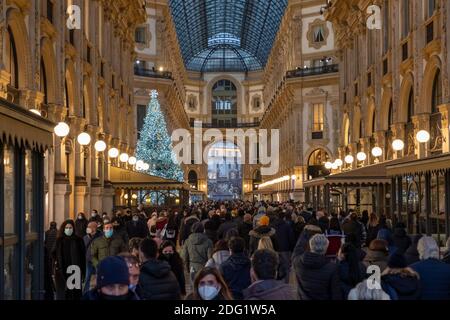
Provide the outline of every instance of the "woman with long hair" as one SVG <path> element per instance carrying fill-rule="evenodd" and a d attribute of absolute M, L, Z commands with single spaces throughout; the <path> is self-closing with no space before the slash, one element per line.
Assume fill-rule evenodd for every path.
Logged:
<path fill-rule="evenodd" d="M 344 243 L 338 253 L 339 264 L 338 265 L 339 269 L 339 273 L 341 281 L 341 288 L 343 296 L 347 297 L 350 291 L 354 287 L 365 278 L 365 267 L 360 261 L 358 253 L 355 246 L 349 243 Z"/>
<path fill-rule="evenodd" d="M 225 281 L 219 271 L 215 268 L 205 267 L 198 272 L 195 278 L 194 283 L 193 291 L 185 300 L 214 300 L 218 301 L 229 300 L 233 300 L 232 296 Z"/>
<path fill-rule="evenodd" d="M 82 278 L 84 278 L 86 265 L 86 259 L 85 248 L 83 240 L 75 234 L 75 224 L 73 220 L 66 220 L 61 224 L 55 246 L 56 262 L 56 267 L 55 276 L 57 283 L 57 287 L 60 291 L 59 298 L 62 299 L 63 294 L 65 300 L 77 300 L 81 299 L 82 293 L 82 289 L 68 289 L 66 285 L 67 279 L 74 271 L 68 273 L 68 267 L 73 266 L 78 266 L 81 271 Z M 61 293 L 64 289 L 64 294 Z"/>
<path fill-rule="evenodd" d="M 176 250 L 176 245 L 171 241 L 167 240 L 163 241 L 159 248 L 159 252 L 158 259 L 161 260 L 167 261 L 171 267 L 171 269 L 178 281 L 180 287 L 180 291 L 183 296 L 186 296 L 185 279 L 184 264 L 182 258 Z"/>

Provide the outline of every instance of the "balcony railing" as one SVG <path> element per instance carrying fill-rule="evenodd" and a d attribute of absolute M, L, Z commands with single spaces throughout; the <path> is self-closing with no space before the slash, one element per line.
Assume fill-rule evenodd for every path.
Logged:
<path fill-rule="evenodd" d="M 172 73 L 167 71 L 162 71 L 164 72 L 154 70 L 141 68 L 136 68 L 135 66 L 134 70 L 134 74 L 140 76 L 155 78 L 170 79 L 172 80 Z"/>
<path fill-rule="evenodd" d="M 258 122 L 252 122 L 250 123 L 216 123 L 218 124 L 212 123 L 202 123 L 201 122 L 202 128 L 254 128 L 259 127 L 260 123 Z M 194 128 L 194 121 L 190 121 L 190 126 Z"/>
<path fill-rule="evenodd" d="M 306 68 L 299 68 L 295 70 L 288 71 L 286 75 L 287 78 L 292 78 L 309 76 L 325 74 L 338 72 L 339 70 L 339 65 L 337 64 L 330 64 L 332 65 L 327 65 L 318 67 Z"/>

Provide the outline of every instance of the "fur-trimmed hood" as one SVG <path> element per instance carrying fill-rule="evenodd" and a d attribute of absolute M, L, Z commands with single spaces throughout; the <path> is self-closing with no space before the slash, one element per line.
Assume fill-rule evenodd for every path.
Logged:
<path fill-rule="evenodd" d="M 275 229 L 268 226 L 260 226 L 254 229 L 249 232 L 249 235 L 255 237 L 255 238 L 270 237 L 274 235 L 275 235 Z"/>

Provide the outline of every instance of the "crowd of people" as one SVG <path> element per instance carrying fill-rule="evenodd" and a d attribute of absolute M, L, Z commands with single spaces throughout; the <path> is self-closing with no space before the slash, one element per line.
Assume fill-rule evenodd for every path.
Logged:
<path fill-rule="evenodd" d="M 450 238 L 447 242 L 447 251 L 442 252 L 434 238 L 426 235 L 409 235 L 404 224 L 400 222 L 394 224 L 386 217 L 364 211 L 360 214 L 352 210 L 331 215 L 323 210 L 313 210 L 304 204 L 291 202 L 206 201 L 193 204 L 180 211 L 172 210 L 148 211 L 141 205 L 134 209 L 121 210 L 110 215 L 93 210 L 89 218 L 80 212 L 74 220 L 65 220 L 58 229 L 54 221 L 45 235 L 46 265 L 45 283 L 47 299 L 76 300 L 298 300 L 450 300 Z M 73 266 L 78 266 L 81 278 L 79 286 L 67 285 Z"/>

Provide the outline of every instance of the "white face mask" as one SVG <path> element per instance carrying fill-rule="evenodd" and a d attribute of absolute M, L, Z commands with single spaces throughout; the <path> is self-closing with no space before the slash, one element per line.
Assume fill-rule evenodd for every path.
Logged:
<path fill-rule="evenodd" d="M 219 289 L 214 286 L 210 286 L 206 285 L 205 286 L 201 286 L 198 290 L 199 294 L 203 300 L 211 300 L 215 298 L 218 294 L 219 293 Z"/>
<path fill-rule="evenodd" d="M 65 236 L 69 236 L 70 237 L 73 233 L 73 228 L 65 228 L 64 233 L 67 235 Z"/>
<path fill-rule="evenodd" d="M 92 233 L 92 229 L 88 227 L 86 230 L 87 235 L 88 234 L 91 234 Z"/>

